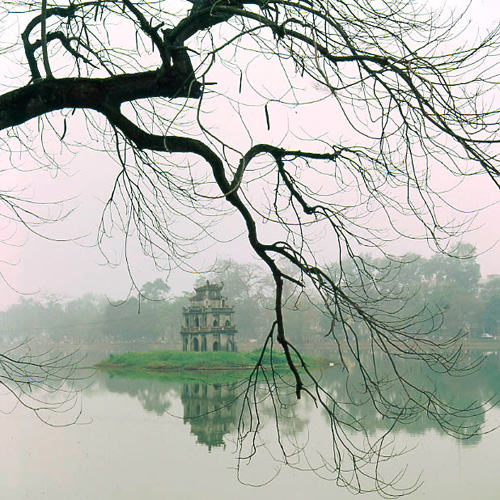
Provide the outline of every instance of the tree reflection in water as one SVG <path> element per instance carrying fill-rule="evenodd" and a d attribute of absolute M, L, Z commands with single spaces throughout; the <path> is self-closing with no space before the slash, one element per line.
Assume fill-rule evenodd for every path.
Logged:
<path fill-rule="evenodd" d="M 144 409 L 157 415 L 170 414 L 181 419 L 188 425 L 198 444 L 212 450 L 219 447 L 239 453 L 239 469 L 248 463 L 244 453 L 245 439 L 257 444 L 256 449 L 266 448 L 267 455 L 278 463 L 300 468 L 311 468 L 318 475 L 328 478 L 328 455 L 332 450 L 319 449 L 329 441 L 321 437 L 321 433 L 328 434 L 329 417 L 326 413 L 321 426 L 315 416 L 311 402 L 295 400 L 293 388 L 277 376 L 280 387 L 274 388 L 272 395 L 265 385 L 256 389 L 259 393 L 255 400 L 259 406 L 258 416 L 261 420 L 260 433 L 257 437 L 252 434 L 248 419 L 252 418 L 242 401 L 246 378 L 240 373 L 186 375 L 182 374 L 131 374 L 120 372 L 101 378 L 108 391 L 128 394 L 139 401 Z M 367 435 L 376 438 L 392 429 L 396 431 L 389 446 L 392 451 L 389 455 L 397 457 L 398 434 L 420 435 L 431 430 L 445 435 L 448 431 L 428 414 L 422 413 L 418 418 L 402 419 L 395 425 L 393 420 L 380 417 L 366 401 L 365 395 L 358 392 L 356 380 L 334 367 L 321 374 L 323 387 L 340 403 L 348 407 L 354 423 L 361 422 Z M 491 394 L 500 394 L 500 380 L 498 373 L 500 358 L 499 353 L 492 353 L 479 372 L 467 377 L 437 377 L 431 372 L 417 371 L 417 367 L 410 362 L 403 362 L 400 368 L 412 372 L 415 381 L 430 391 L 438 390 L 443 399 L 457 407 L 466 408 L 487 407 L 491 402 Z M 462 427 L 464 444 L 477 444 L 482 438 L 486 426 L 484 411 L 471 410 L 467 415 L 461 412 L 454 424 Z M 400 396 L 388 380 L 385 396 L 395 401 Z M 364 436 L 357 436 L 353 426 L 346 433 L 353 441 Z"/>

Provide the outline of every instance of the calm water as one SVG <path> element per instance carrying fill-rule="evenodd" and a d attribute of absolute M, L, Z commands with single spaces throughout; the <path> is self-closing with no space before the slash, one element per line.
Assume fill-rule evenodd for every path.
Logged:
<path fill-rule="evenodd" d="M 235 437 L 240 413 L 238 404 L 229 404 L 239 390 L 235 386 L 219 383 L 214 385 L 195 377 L 181 380 L 161 377 L 137 378 L 99 373 L 83 395 L 83 413 L 79 424 L 66 427 L 51 427 L 41 422 L 29 411 L 19 408 L 13 413 L 0 415 L 2 439 L 0 475 L 2 498 L 68 500 L 92 499 L 129 500 L 166 498 L 188 500 L 202 498 L 206 500 L 281 498 L 294 499 L 354 499 L 353 494 L 305 469 L 319 466 L 329 450 L 330 434 L 326 418 L 307 401 L 289 407 L 287 398 L 283 401 L 286 414 L 280 430 L 286 447 L 304 446 L 309 462 L 292 460 L 296 468 L 280 465 L 270 404 L 264 402 L 261 414 L 266 423 L 256 456 L 249 465 L 243 461 L 238 475 L 236 470 Z M 388 474 L 408 467 L 403 485 L 408 485 L 420 476 L 423 484 L 419 490 L 406 497 L 411 499 L 498 500 L 500 493 L 500 475 L 497 468 L 500 455 L 500 431 L 462 442 L 442 434 L 433 422 L 421 420 L 395 433 L 395 444 L 398 449 L 417 447 L 383 467 Z M 471 397 L 482 398 L 493 392 L 500 393 L 500 355 L 494 353 L 489 356 L 480 376 L 466 380 L 458 379 L 443 388 L 456 394 L 458 402 Z M 374 435 L 386 430 L 388 423 L 366 416 L 366 425 Z M 336 391 L 341 387 L 339 372 L 332 370 L 325 375 L 325 385 Z M 485 419 L 490 427 L 500 424 L 500 411 L 492 410 Z M 52 423 L 63 423 L 67 415 L 52 418 Z M 222 406 L 226 408 L 214 414 L 213 409 Z M 363 498 L 380 498 L 370 493 Z M 319 469 L 318 474 L 325 475 L 326 469 Z"/>

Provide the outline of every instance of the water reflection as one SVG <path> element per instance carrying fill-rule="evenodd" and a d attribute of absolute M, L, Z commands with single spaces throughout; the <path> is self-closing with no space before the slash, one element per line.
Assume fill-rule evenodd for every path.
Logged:
<path fill-rule="evenodd" d="M 190 425 L 191 431 L 197 438 L 197 444 L 206 445 L 210 451 L 213 447 L 225 446 L 224 436 L 236 430 L 241 408 L 237 401 L 237 384 L 209 384 L 201 382 L 190 383 L 184 383 L 182 387 L 181 400 L 183 407 L 183 418 L 185 423 Z"/>
<path fill-rule="evenodd" d="M 175 381 L 169 381 L 166 383 L 158 379 L 141 377 L 140 379 L 135 378 L 134 373 L 121 373 L 117 375 L 113 373 L 109 373 L 107 377 L 100 379 L 104 389 L 112 393 L 127 394 L 133 398 L 137 398 L 144 409 L 157 415 L 162 415 L 170 409 L 173 400 L 178 397 L 180 383 Z"/>
<path fill-rule="evenodd" d="M 42 424 L 28 411 L 16 411 L 15 415 L 4 417 L 2 427 L 4 448 L 0 453 L 3 497 L 12 499 L 49 497 L 55 500 L 101 498 L 125 500 L 160 498 L 168 491 L 171 499 L 207 498 L 251 500 L 286 496 L 291 500 L 300 500 L 309 495 L 318 500 L 353 500 L 348 490 L 336 488 L 335 483 L 317 479 L 325 469 L 320 468 L 331 453 L 331 432 L 327 421 L 306 398 L 298 404 L 291 388 L 284 386 L 277 407 L 261 386 L 259 392 L 262 444 L 257 457 L 250 465 L 244 464 L 243 480 L 253 485 L 267 481 L 280 466 L 276 442 L 276 408 L 279 408 L 279 430 L 286 445 L 310 451 L 306 461 L 297 456 L 295 468 L 283 467 L 277 478 L 262 489 L 248 488 L 242 485 L 235 471 L 237 456 L 231 453 L 237 444 L 242 392 L 241 374 L 150 374 L 98 373 L 92 387 L 85 389 L 83 424 L 55 429 Z M 496 500 L 500 486 L 495 458 L 500 446 L 499 432 L 459 442 L 447 437 L 436 422 L 423 415 L 420 419 L 397 428 L 395 435 L 399 445 L 414 449 L 408 455 L 382 465 L 390 476 L 408 465 L 407 484 L 424 472 L 422 489 L 408 496 L 410 500 L 437 498 Z M 489 355 L 482 371 L 473 377 L 443 380 L 439 388 L 449 398 L 461 405 L 472 399 L 483 402 L 494 392 L 500 393 L 500 356 L 496 353 Z M 345 373 L 334 368 L 323 373 L 322 383 L 340 403 L 348 397 Z M 372 435 L 383 433 L 390 424 L 365 407 L 353 407 L 353 411 Z M 500 419 L 500 412 L 494 411 L 489 414 L 471 416 L 467 425 L 473 428 L 484 423 L 491 426 Z M 417 380 L 432 387 L 427 374 L 419 374 Z M 304 473 L 300 470 L 316 467 L 316 474 Z M 363 497 L 372 500 L 379 498 L 375 493 Z"/>
<path fill-rule="evenodd" d="M 215 447 L 225 447 L 226 443 L 224 437 L 236 430 L 241 408 L 238 401 L 241 373 L 226 373 L 220 376 L 215 376 L 211 374 L 196 376 L 179 373 L 171 373 L 167 374 L 126 372 L 106 372 L 96 379 L 93 391 L 126 394 L 139 401 L 143 409 L 158 416 L 168 414 L 175 418 L 182 418 L 183 422 L 190 427 L 191 433 L 196 436 L 198 444 L 205 446 L 210 450 Z M 181 405 L 182 411 L 177 410 L 179 401 Z"/>
<path fill-rule="evenodd" d="M 442 376 L 425 370 L 420 370 L 413 374 L 413 383 L 431 392 L 436 392 L 450 411 L 442 421 L 438 421 L 422 407 L 420 413 L 414 412 L 406 419 L 403 412 L 395 426 L 394 419 L 381 417 L 374 409 L 367 397 L 355 392 L 356 380 L 352 378 L 347 382 L 346 377 L 333 370 L 326 372 L 323 377 L 322 384 L 326 391 L 334 396 L 336 401 L 348 409 L 352 420 L 362 422 L 364 429 L 371 437 L 394 428 L 395 431 L 404 431 L 413 435 L 420 435 L 432 429 L 440 434 L 449 434 L 457 438 L 456 428 L 460 430 L 459 437 L 465 444 L 474 444 L 480 441 L 483 433 L 489 430 L 486 425 L 486 412 L 492 405 L 496 394 L 500 394 L 500 387 L 498 375 L 498 356 L 494 356 L 493 363 L 485 363 L 484 369 L 473 375 L 461 377 Z M 400 398 L 400 387 L 396 384 L 388 384 L 383 393 L 387 399 L 394 402 Z"/>
<path fill-rule="evenodd" d="M 176 401 L 180 401 L 182 405 L 181 414 L 177 415 L 189 426 L 198 443 L 211 449 L 215 447 L 224 447 L 227 443 L 229 434 L 232 442 L 242 418 L 242 405 L 241 396 L 244 392 L 244 385 L 241 381 L 242 373 L 229 373 L 216 376 L 215 381 L 213 374 L 190 376 L 184 374 L 152 375 L 121 372 L 108 374 L 98 380 L 103 390 L 127 395 L 138 400 L 146 411 L 159 415 L 171 413 Z M 478 373 L 464 377 L 439 376 L 431 372 L 423 370 L 413 373 L 415 383 L 434 391 L 438 391 L 443 399 L 451 406 L 459 408 L 471 408 L 469 412 L 450 416 L 454 425 L 460 425 L 464 432 L 464 444 L 477 444 L 481 439 L 480 430 L 485 430 L 485 414 L 476 407 L 487 404 L 494 394 L 500 394 L 500 378 L 498 374 L 500 363 L 500 353 L 491 353 Z M 395 424 L 391 419 L 381 418 L 369 404 L 364 404 L 363 396 L 354 397 L 356 380 L 348 379 L 345 373 L 335 367 L 322 373 L 322 386 L 341 404 L 348 408 L 353 420 L 361 422 L 368 435 L 374 436 L 392 428 Z M 262 396 L 259 415 L 266 421 L 278 420 L 279 432 L 288 436 L 304 432 L 310 420 L 313 405 L 309 402 L 298 406 L 292 391 L 284 383 L 278 405 L 274 399 Z M 449 430 L 431 418 L 423 411 L 419 418 L 414 418 L 396 426 L 395 430 L 417 435 L 433 430 L 444 435 Z M 386 388 L 386 398 L 394 400 L 398 398 L 398 388 L 395 384 Z M 413 366 L 407 364 L 406 370 L 418 370 Z"/>

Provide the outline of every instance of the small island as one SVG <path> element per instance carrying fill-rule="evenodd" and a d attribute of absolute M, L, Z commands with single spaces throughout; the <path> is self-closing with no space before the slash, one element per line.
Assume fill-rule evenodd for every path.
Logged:
<path fill-rule="evenodd" d="M 111 355 L 108 359 L 99 363 L 95 366 L 100 369 L 139 371 L 147 370 L 152 371 L 214 370 L 251 370 L 259 361 L 261 354 L 260 350 L 245 352 L 201 352 L 167 351 L 132 352 L 116 355 Z M 262 360 L 262 367 L 280 370 L 287 368 L 287 362 L 283 353 L 273 351 L 272 357 L 267 350 Z M 307 356 L 303 359 L 309 368 L 314 368 L 324 367 L 330 365 L 327 361 Z M 297 365 L 300 366 L 300 361 L 296 359 Z"/>
<path fill-rule="evenodd" d="M 144 371 L 227 370 L 251 370 L 260 362 L 262 366 L 276 371 L 286 369 L 288 364 L 284 353 L 278 348 L 271 351 L 268 346 L 263 356 L 261 350 L 238 352 L 235 340 L 236 328 L 234 320 L 234 308 L 228 304 L 228 299 L 220 294 L 224 284 L 213 284 L 207 280 L 205 284 L 195 288 L 195 294 L 189 298 L 190 306 L 183 308 L 183 319 L 180 333 L 181 339 L 182 351 L 166 351 L 132 352 L 112 356 L 97 364 L 96 368 L 109 370 Z M 305 356 L 302 360 L 311 368 L 328 366 L 328 362 Z M 302 363 L 298 356 L 294 355 L 295 366 L 300 367 Z"/>

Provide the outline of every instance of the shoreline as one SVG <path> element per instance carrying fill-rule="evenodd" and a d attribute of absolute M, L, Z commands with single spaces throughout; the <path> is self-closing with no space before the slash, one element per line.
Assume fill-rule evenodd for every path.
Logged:
<path fill-rule="evenodd" d="M 108 359 L 100 361 L 93 366 L 97 369 L 102 370 L 149 371 L 154 372 L 183 371 L 246 371 L 251 370 L 258 364 L 261 357 L 261 350 L 238 352 L 202 352 L 164 351 L 132 352 L 114 355 L 110 355 Z M 266 351 L 261 361 L 263 368 L 278 370 L 288 368 L 288 363 L 283 353 L 275 352 L 271 355 Z M 307 366 L 312 368 L 331 367 L 330 361 L 305 355 L 303 359 Z M 300 359 L 294 355 L 294 360 L 299 368 L 301 364 Z"/>

